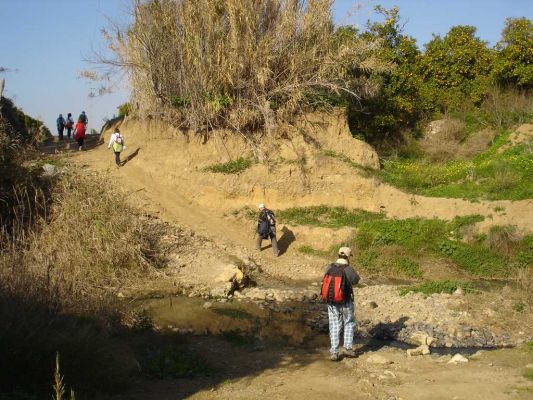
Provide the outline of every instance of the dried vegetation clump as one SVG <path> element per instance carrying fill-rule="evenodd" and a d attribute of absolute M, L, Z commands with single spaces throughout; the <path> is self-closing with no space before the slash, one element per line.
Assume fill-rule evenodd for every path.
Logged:
<path fill-rule="evenodd" d="M 43 290 L 34 290 L 30 293 L 45 293 L 48 297 L 47 302 L 61 308 L 81 311 L 85 308 L 99 307 L 100 300 L 132 279 L 149 276 L 151 271 L 165 264 L 159 240 L 163 234 L 159 225 L 140 215 L 123 202 L 124 193 L 102 184 L 101 176 L 79 176 L 73 174 L 62 177 L 58 182 L 50 183 L 53 187 L 48 198 L 43 196 L 30 199 L 20 205 L 8 230 L 2 232 L 1 243 L 3 251 L 0 261 L 0 270 L 3 286 L 13 286 L 10 291 L 17 291 L 18 283 L 25 287 L 29 284 L 40 286 Z M 27 223 L 29 216 L 33 216 L 31 224 Z"/>
<path fill-rule="evenodd" d="M 160 115 L 176 125 L 204 133 L 215 128 L 225 128 L 244 133 L 260 129 L 269 133 L 280 120 L 286 121 L 309 105 L 339 95 L 358 96 L 369 93 L 375 89 L 364 73 L 389 67 L 373 57 L 374 51 L 381 44 L 360 38 L 355 34 L 340 34 L 334 27 L 331 14 L 333 0 L 193 0 L 136 0 L 134 4 L 134 23 L 124 31 L 115 26 L 113 32 L 104 32 L 115 55 L 113 59 L 100 58 L 101 62 L 124 68 L 131 78 L 133 104 L 141 114 Z"/>

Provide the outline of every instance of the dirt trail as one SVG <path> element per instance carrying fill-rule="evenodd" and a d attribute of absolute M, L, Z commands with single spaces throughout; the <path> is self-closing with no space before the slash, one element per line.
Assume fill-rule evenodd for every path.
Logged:
<path fill-rule="evenodd" d="M 526 364 L 532 361 L 530 355 L 519 349 L 488 352 L 471 357 L 469 362 L 460 364 L 448 364 L 451 356 L 434 356 L 407 358 L 401 350 L 387 347 L 366 352 L 357 358 L 345 359 L 338 363 L 328 362 L 326 352 L 271 347 L 268 351 L 239 349 L 212 339 L 201 339 L 192 346 L 209 354 L 210 361 L 224 370 L 223 375 L 210 378 L 182 379 L 167 381 L 140 382 L 126 395 L 118 396 L 112 400 L 172 400 L 185 398 L 198 400 L 241 399 L 279 399 L 296 400 L 348 398 L 356 400 L 365 399 L 396 400 L 492 400 L 513 399 L 524 400 L 533 398 L 533 383 L 522 376 Z M 383 365 L 368 360 L 375 357 L 383 359 Z"/>
<path fill-rule="evenodd" d="M 140 381 L 130 392 L 115 399 L 252 399 L 268 397 L 274 399 L 311 399 L 347 396 L 354 399 L 465 399 L 532 399 L 533 383 L 523 377 L 526 365 L 533 362 L 532 353 L 524 349 L 502 350 L 485 353 L 462 365 L 446 364 L 450 356 L 407 357 L 405 351 L 389 347 L 364 349 L 360 357 L 335 364 L 327 361 L 327 350 L 321 345 L 318 350 L 272 347 L 268 351 L 237 348 L 212 336 L 192 338 L 191 346 L 206 356 L 210 362 L 224 372 L 220 377 L 164 381 Z M 258 175 L 281 182 L 277 191 L 258 190 L 251 182 L 247 195 L 239 195 L 237 177 L 201 173 L 190 162 L 209 150 L 201 147 L 187 157 L 179 158 L 185 153 L 176 153 L 176 147 L 183 146 L 183 142 L 154 138 L 141 132 L 124 130 L 129 154 L 136 154 L 123 168 L 114 167 L 112 153 L 104 146 L 73 156 L 73 160 L 89 169 L 110 174 L 108 184 L 120 185 L 129 193 L 127 201 L 170 222 L 184 226 L 212 240 L 228 254 L 255 260 L 271 275 L 285 280 L 297 277 L 314 281 L 321 276 L 324 260 L 297 253 L 298 241 L 287 243 L 283 257 L 274 258 L 268 248 L 260 253 L 253 250 L 253 225 L 224 214 L 245 205 L 252 206 L 264 200 L 275 209 L 281 202 L 283 190 L 288 190 L 284 206 L 330 204 L 379 211 L 383 206 L 391 217 L 440 216 L 445 218 L 474 213 L 487 214 L 503 203 L 505 210 L 494 216 L 494 221 L 511 221 L 531 230 L 531 202 L 500 202 L 476 204 L 458 200 L 417 198 L 367 179 L 358 179 L 351 189 L 374 194 L 375 198 L 364 198 L 358 195 L 348 199 L 330 191 L 323 191 L 323 179 L 315 176 L 318 192 L 297 196 L 289 193 L 290 187 L 283 186 L 283 176 L 270 176 L 266 170 Z M 323 169 L 328 175 L 325 179 L 332 182 L 341 181 L 354 171 L 336 159 Z M 387 360 L 384 364 L 376 364 L 368 361 L 372 349 Z"/>
<path fill-rule="evenodd" d="M 361 177 L 350 167 L 337 159 L 323 156 L 323 151 L 330 149 L 340 150 L 338 141 L 353 140 L 350 156 L 371 165 L 377 156 L 365 144 L 349 137 L 345 126 L 335 119 L 325 127 L 305 126 L 309 133 L 305 136 L 295 134 L 289 139 L 283 139 L 276 151 L 281 158 L 269 166 L 256 164 L 239 175 L 215 174 L 201 171 L 204 166 L 228 159 L 234 159 L 245 154 L 246 147 L 239 138 L 216 137 L 205 144 L 161 124 L 126 121 L 122 127 L 128 148 L 124 155 L 131 160 L 121 169 L 115 167 L 112 153 L 105 145 L 74 156 L 75 160 L 99 171 L 108 171 L 111 180 L 115 181 L 131 193 L 128 200 L 170 222 L 183 225 L 225 247 L 238 257 L 251 258 L 264 266 L 270 275 L 293 279 L 296 267 L 299 279 L 317 279 L 321 274 L 324 261 L 315 257 L 301 255 L 296 249 L 303 244 L 298 237 L 283 238 L 278 228 L 278 240 L 281 239 L 283 256 L 275 260 L 268 249 L 258 254 L 253 248 L 253 224 L 230 216 L 232 212 L 245 206 L 254 207 L 263 201 L 273 209 L 324 204 L 364 209 L 375 212 L 384 211 L 389 217 L 398 218 L 418 217 L 451 219 L 458 215 L 481 214 L 487 217 L 478 225 L 483 231 L 494 225 L 515 225 L 522 231 L 529 232 L 533 230 L 533 201 L 503 201 L 474 203 L 458 199 L 433 198 L 409 195 L 374 179 Z M 107 141 L 109 134 L 108 130 L 103 136 Z M 314 241 L 322 240 L 319 234 Z M 305 159 L 305 165 L 297 163 Z"/>

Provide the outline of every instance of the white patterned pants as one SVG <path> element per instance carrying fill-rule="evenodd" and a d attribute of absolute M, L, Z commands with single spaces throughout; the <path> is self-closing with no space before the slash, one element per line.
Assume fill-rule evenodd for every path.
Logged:
<path fill-rule="evenodd" d="M 339 349 L 340 337 L 341 331 L 343 331 L 344 341 L 344 348 L 347 350 L 352 349 L 354 333 L 356 326 L 354 311 L 354 305 L 352 301 L 349 301 L 343 304 L 328 304 L 329 330 L 331 344 L 330 353 L 338 353 Z"/>

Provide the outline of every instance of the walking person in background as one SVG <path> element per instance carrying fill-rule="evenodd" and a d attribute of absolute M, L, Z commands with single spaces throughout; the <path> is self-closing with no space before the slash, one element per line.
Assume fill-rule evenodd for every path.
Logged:
<path fill-rule="evenodd" d="M 72 130 L 74 126 L 74 121 L 71 113 L 68 113 L 67 118 L 65 123 L 65 127 L 67 131 L 67 136 L 70 140 L 71 136 Z"/>
<path fill-rule="evenodd" d="M 347 247 L 341 247 L 338 252 L 338 259 L 333 263 L 327 266 L 322 283 L 321 292 L 321 297 L 323 301 L 327 303 L 329 323 L 329 330 L 331 346 L 330 351 L 330 359 L 337 362 L 340 358 L 339 353 L 340 335 L 343 330 L 344 344 L 343 356 L 354 357 L 355 353 L 353 349 L 353 339 L 356 326 L 354 311 L 354 300 L 353 285 L 357 284 L 360 278 L 353 268 L 349 264 L 349 259 L 351 255 L 351 249 Z"/>
<path fill-rule="evenodd" d="M 78 121 L 84 122 L 82 123 L 84 124 L 86 128 L 88 124 L 88 118 L 85 112 L 83 110 L 78 119 Z"/>
<path fill-rule="evenodd" d="M 273 252 L 276 257 L 279 255 L 279 250 L 277 245 L 276 232 L 276 221 L 274 213 L 270 210 L 266 208 L 264 204 L 259 204 L 259 214 L 257 227 L 256 234 L 257 235 L 256 242 L 256 250 L 261 251 L 262 240 L 270 238 L 271 239 L 272 247 Z"/>
<path fill-rule="evenodd" d="M 118 127 L 117 127 L 114 132 L 111 136 L 109 143 L 108 148 L 112 148 L 113 151 L 115 155 L 115 160 L 117 167 L 121 167 L 120 153 L 124 150 L 126 149 L 124 139 Z"/>
<path fill-rule="evenodd" d="M 77 140 L 78 144 L 78 150 L 81 151 L 84 144 L 84 140 L 86 135 L 86 125 L 81 118 L 79 118 L 74 130 L 74 138 Z"/>
<path fill-rule="evenodd" d="M 62 115 L 63 114 L 59 114 L 59 116 L 56 121 L 59 139 L 59 140 L 63 140 L 63 134 L 65 126 L 65 120 Z"/>

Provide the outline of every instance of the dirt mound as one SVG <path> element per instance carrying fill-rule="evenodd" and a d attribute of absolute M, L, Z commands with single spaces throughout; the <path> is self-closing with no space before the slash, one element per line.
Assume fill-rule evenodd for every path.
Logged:
<path fill-rule="evenodd" d="M 525 144 L 531 144 L 533 141 L 533 124 L 523 124 L 514 132 L 508 137 L 508 142 L 498 149 L 499 152 L 502 152 L 510 147 Z"/>
<path fill-rule="evenodd" d="M 273 209 L 322 205 L 347 207 L 386 213 L 388 217 L 397 218 L 417 217 L 451 219 L 459 215 L 479 214 L 488 217 L 478 226 L 484 231 L 495 225 L 516 225 L 522 232 L 532 232 L 533 218 L 530 212 L 533 201 L 485 201 L 475 203 L 459 199 L 432 198 L 408 194 L 380 182 L 374 178 L 362 176 L 347 160 L 368 167 L 376 167 L 378 163 L 377 155 L 367 144 L 350 137 L 343 114 L 338 113 L 331 116 L 316 114 L 303 118 L 291 126 L 280 127 L 277 136 L 258 144 L 224 131 L 215 131 L 207 142 L 198 137 L 178 130 L 154 120 L 144 121 L 127 120 L 121 126 L 128 148 L 125 155 L 129 161 L 123 169 L 114 169 L 112 153 L 103 146 L 78 156 L 81 160 L 99 169 L 112 169 L 124 184 L 141 190 L 156 203 L 159 211 L 163 208 L 187 220 L 194 214 L 206 214 L 206 221 L 214 215 L 221 217 L 245 206 L 252 206 L 264 202 Z M 206 167 L 243 157 L 252 159 L 254 155 L 261 160 L 238 174 L 207 173 Z M 248 242 L 247 233 L 240 235 L 241 243 Z M 103 133 L 107 141 L 109 130 Z"/>

